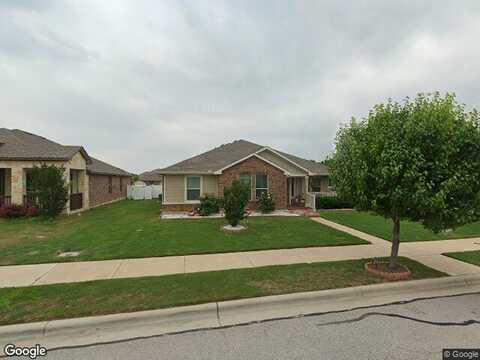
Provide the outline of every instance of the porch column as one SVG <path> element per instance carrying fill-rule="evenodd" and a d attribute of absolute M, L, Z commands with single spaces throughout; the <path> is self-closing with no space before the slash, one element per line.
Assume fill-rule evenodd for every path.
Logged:
<path fill-rule="evenodd" d="M 70 187 L 70 167 L 65 167 L 64 173 L 63 175 L 65 183 L 66 186 L 68 190 L 68 194 L 67 201 L 64 211 L 67 214 L 71 213 L 70 212 L 70 194 L 71 196 Z"/>
<path fill-rule="evenodd" d="M 11 187 L 11 203 L 19 205 L 23 204 L 24 184 L 24 172 L 22 167 L 17 165 L 11 166 L 11 179 L 10 183 Z"/>
<path fill-rule="evenodd" d="M 88 175 L 86 170 L 83 170 L 81 174 L 80 181 L 80 185 L 82 190 L 83 196 L 83 208 L 87 210 L 90 206 L 89 205 L 89 180 Z M 127 186 L 126 184 L 123 186 Z"/>

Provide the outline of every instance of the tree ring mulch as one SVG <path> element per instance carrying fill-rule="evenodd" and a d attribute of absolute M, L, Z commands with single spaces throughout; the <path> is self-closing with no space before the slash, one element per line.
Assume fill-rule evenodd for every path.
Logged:
<path fill-rule="evenodd" d="M 241 232 L 247 230 L 247 226 L 239 224 L 238 225 L 234 227 L 228 224 L 221 227 L 222 230 L 229 233 L 236 233 Z"/>
<path fill-rule="evenodd" d="M 367 262 L 364 267 L 366 271 L 391 281 L 404 280 L 411 278 L 412 274 L 409 268 L 403 265 L 397 264 L 395 269 L 388 269 L 388 262 L 381 262 L 377 263 L 371 262 Z"/>

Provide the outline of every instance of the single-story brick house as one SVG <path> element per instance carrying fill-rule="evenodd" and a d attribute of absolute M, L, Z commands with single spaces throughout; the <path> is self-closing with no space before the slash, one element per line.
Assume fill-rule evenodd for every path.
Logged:
<path fill-rule="evenodd" d="M 255 209 L 257 205 L 257 200 L 263 191 L 273 194 L 278 210 L 297 206 L 315 207 L 315 198 L 317 194 L 328 195 L 334 194 L 329 184 L 329 170 L 324 164 L 312 160 L 308 160 L 264 146 L 243 140 L 238 140 L 231 143 L 225 144 L 204 153 L 185 160 L 163 169 L 157 169 L 156 173 L 163 175 L 163 209 L 169 211 L 191 211 L 198 202 L 202 195 L 208 194 L 222 198 L 224 189 L 230 186 L 234 180 L 238 179 L 250 185 L 251 193 L 249 207 Z"/>
<path fill-rule="evenodd" d="M 104 204 L 126 198 L 127 188 L 131 181 L 131 174 L 121 169 L 89 156 L 85 149 L 81 146 L 68 146 L 59 144 L 40 136 L 16 129 L 0 128 L 0 206 L 11 204 L 25 204 L 31 201 L 29 194 L 30 170 L 34 165 L 51 164 L 63 167 L 65 171 L 65 181 L 69 190 L 69 199 L 65 212 L 70 213 L 84 210 Z"/>

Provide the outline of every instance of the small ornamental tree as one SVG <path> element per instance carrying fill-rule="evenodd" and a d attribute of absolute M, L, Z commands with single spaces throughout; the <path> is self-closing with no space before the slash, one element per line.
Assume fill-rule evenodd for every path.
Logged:
<path fill-rule="evenodd" d="M 234 227 L 238 225 L 239 223 L 244 217 L 245 208 L 248 202 L 250 194 L 250 188 L 245 184 L 237 180 L 234 180 L 230 188 L 225 188 L 224 193 L 224 197 L 223 204 L 225 213 L 225 217 L 230 225 Z"/>
<path fill-rule="evenodd" d="M 393 220 L 393 231 L 391 255 L 388 268 L 393 270 L 396 266 L 400 240 L 400 220 L 420 221 L 426 228 L 435 232 L 460 226 L 480 219 L 480 122 L 477 110 L 466 112 L 463 105 L 457 103 L 455 94 L 420 94 L 413 100 L 407 98 L 401 103 L 391 101 L 375 106 L 366 118 L 360 121 L 352 119 L 351 123 L 337 131 L 336 148 L 329 165 L 337 193 L 344 199 L 348 200 L 359 210 L 374 212 Z"/>
<path fill-rule="evenodd" d="M 44 164 L 39 167 L 35 166 L 32 170 L 31 174 L 32 182 L 32 197 L 35 198 L 39 213 L 46 216 L 54 217 L 60 214 L 64 209 L 68 200 L 68 189 L 65 183 L 64 174 L 64 168 Z"/>

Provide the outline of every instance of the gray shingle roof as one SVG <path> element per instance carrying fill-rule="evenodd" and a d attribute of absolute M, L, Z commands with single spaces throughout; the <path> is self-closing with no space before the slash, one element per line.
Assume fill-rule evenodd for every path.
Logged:
<path fill-rule="evenodd" d="M 237 140 L 231 143 L 225 144 L 206 152 L 162 169 L 155 170 L 153 171 L 160 174 L 177 173 L 213 173 L 220 170 L 237 161 L 249 156 L 266 147 L 244 140 Z M 293 155 L 272 149 L 291 161 L 317 175 L 328 175 L 328 168 L 323 164 L 310 160 L 303 159 Z"/>
<path fill-rule="evenodd" d="M 52 141 L 40 136 L 16 129 L 11 130 L 4 128 L 0 128 L 0 159 L 5 160 L 57 160 L 66 161 L 72 158 L 79 151 L 83 153 L 85 157 L 89 160 L 88 153 L 80 146 L 65 146 Z"/>
<path fill-rule="evenodd" d="M 110 175 L 131 176 L 128 172 L 96 159 L 90 157 L 82 146 L 78 146 L 62 145 L 40 136 L 17 129 L 12 129 L 0 128 L 0 160 L 28 160 L 51 161 L 69 161 L 76 153 L 81 152 L 87 161 L 87 169 L 90 173 Z"/>
<path fill-rule="evenodd" d="M 329 170 L 327 166 L 319 162 L 317 162 L 313 160 L 308 160 L 286 153 L 276 150 L 275 151 L 297 164 L 313 173 L 317 175 L 329 175 Z"/>
<path fill-rule="evenodd" d="M 159 172 L 158 174 L 158 170 L 152 170 L 154 171 L 150 171 L 142 173 L 139 176 L 139 180 L 144 181 L 151 181 L 158 182 L 162 181 L 162 176 Z"/>
<path fill-rule="evenodd" d="M 87 171 L 92 174 L 107 175 L 127 176 L 129 177 L 133 175 L 119 168 L 99 160 L 95 158 L 91 157 L 91 163 L 87 165 Z"/>

